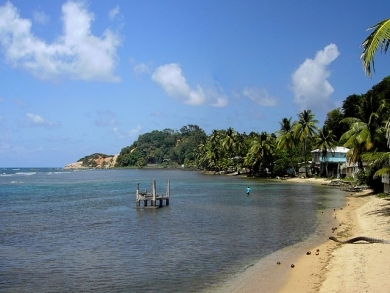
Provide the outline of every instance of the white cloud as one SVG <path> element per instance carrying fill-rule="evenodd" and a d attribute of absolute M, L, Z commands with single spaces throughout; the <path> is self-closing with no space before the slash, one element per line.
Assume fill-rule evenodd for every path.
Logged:
<path fill-rule="evenodd" d="M 151 71 L 152 61 L 147 64 L 140 62 L 142 63 L 138 63 L 132 56 L 129 60 L 130 65 L 131 65 L 133 73 L 137 76 L 144 74 L 150 75 Z"/>
<path fill-rule="evenodd" d="M 322 50 L 318 51 L 314 59 L 306 59 L 292 75 L 292 91 L 294 94 L 294 102 L 299 105 L 302 109 L 306 109 L 326 111 L 334 106 L 334 104 L 330 97 L 334 90 L 328 80 L 330 72 L 326 67 L 337 58 L 339 54 L 336 44 L 330 44 Z"/>
<path fill-rule="evenodd" d="M 206 94 L 206 99 L 209 104 L 213 107 L 225 107 L 228 103 L 228 97 L 224 94 L 220 92 L 223 92 L 224 91 L 218 85 L 216 89 L 216 90 L 209 88 L 205 90 Z"/>
<path fill-rule="evenodd" d="M 117 127 L 115 127 L 112 129 L 114 134 L 117 138 L 121 140 L 129 138 L 134 139 L 136 139 L 139 135 L 140 132 L 142 128 L 140 125 L 137 125 L 136 127 L 132 129 L 127 131 L 123 131 Z"/>
<path fill-rule="evenodd" d="M 192 105 L 200 105 L 204 103 L 205 98 L 203 90 L 198 84 L 196 90 L 191 89 L 187 83 L 185 78 L 182 74 L 182 71 L 179 64 L 171 63 L 158 67 L 155 71 L 152 76 L 152 80 L 159 84 L 165 91 L 167 95 L 178 99 L 187 104 Z"/>
<path fill-rule="evenodd" d="M 269 94 L 266 89 L 254 87 L 247 87 L 242 91 L 243 95 L 260 106 L 271 107 L 276 105 L 276 99 Z"/>
<path fill-rule="evenodd" d="M 211 104 L 214 107 L 225 107 L 228 103 L 228 101 L 226 97 L 220 96 L 221 97 L 216 97 L 215 100 L 216 101 Z"/>
<path fill-rule="evenodd" d="M 117 59 L 116 49 L 120 42 L 119 37 L 109 30 L 105 30 L 102 37 L 92 35 L 90 28 L 95 15 L 88 12 L 83 2 L 75 2 L 69 1 L 62 5 L 63 34 L 56 39 L 52 44 L 48 44 L 36 37 L 31 31 L 32 24 L 30 20 L 21 18 L 16 7 L 9 2 L 0 7 L 0 44 L 5 54 L 6 60 L 14 66 L 23 68 L 42 79 L 54 79 L 64 77 L 91 81 L 93 80 L 113 82 L 119 82 L 121 78 L 113 74 Z"/>
<path fill-rule="evenodd" d="M 31 127 L 55 127 L 59 126 L 59 123 L 55 123 L 42 117 L 42 116 L 30 113 L 27 113 L 26 115 L 26 119 L 27 118 L 25 123 L 24 126 Z"/>
<path fill-rule="evenodd" d="M 35 23 L 42 24 L 42 25 L 46 24 L 50 21 L 50 17 L 43 11 L 34 11 L 33 14 L 33 19 Z"/>
<path fill-rule="evenodd" d="M 111 11 L 110 9 L 109 15 L 109 19 L 113 20 L 118 15 L 120 11 L 119 5 L 116 5 Z"/>
<path fill-rule="evenodd" d="M 146 64 L 142 63 L 138 63 L 140 64 L 135 64 L 133 67 L 133 72 L 137 75 L 139 75 L 145 73 L 149 73 L 150 71 L 149 67 Z"/>
<path fill-rule="evenodd" d="M 225 106 L 227 104 L 227 100 L 226 96 L 220 94 L 213 90 L 209 89 L 205 92 L 201 86 L 197 85 L 195 89 L 192 89 L 187 83 L 186 79 L 183 75 L 180 65 L 176 63 L 166 64 L 167 65 L 160 66 L 156 69 L 152 75 L 152 80 L 159 84 L 164 90 L 168 96 L 175 98 L 181 101 L 186 104 L 191 105 L 202 105 L 207 101 L 211 105 L 217 107 Z"/>

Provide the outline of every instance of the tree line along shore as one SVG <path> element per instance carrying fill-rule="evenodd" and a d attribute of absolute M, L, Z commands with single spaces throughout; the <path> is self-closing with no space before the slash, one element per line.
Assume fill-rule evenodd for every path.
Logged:
<path fill-rule="evenodd" d="M 327 113 L 325 121 L 321 127 L 313 112 L 309 109 L 299 112 L 295 120 L 291 117 L 282 118 L 276 131 L 272 133 L 264 131 L 260 132 L 240 133 L 231 127 L 220 130 L 215 129 L 208 135 L 199 126 L 190 124 L 178 130 L 169 129 L 155 130 L 141 135 L 132 144 L 121 149 L 120 153 L 116 155 L 109 155 L 98 153 L 83 157 L 76 162 L 65 166 L 70 169 L 85 168 L 143 168 L 148 167 L 161 168 L 182 167 L 213 172 L 244 174 L 254 176 L 273 177 L 290 175 L 294 176 L 300 167 L 306 166 L 307 171 L 310 167 L 311 155 L 310 150 L 319 149 L 323 155 L 331 151 L 337 146 L 343 146 L 349 149 L 347 156 L 348 161 L 358 166 L 359 171 L 356 175 L 360 184 L 367 185 L 377 192 L 382 192 L 382 186 L 380 176 L 388 171 L 389 165 L 387 158 L 389 155 L 387 146 L 388 142 L 390 110 L 390 76 L 385 78 L 364 94 L 352 94 L 343 101 L 342 106 Z M 328 175 L 324 170 L 319 176 L 324 177 Z"/>

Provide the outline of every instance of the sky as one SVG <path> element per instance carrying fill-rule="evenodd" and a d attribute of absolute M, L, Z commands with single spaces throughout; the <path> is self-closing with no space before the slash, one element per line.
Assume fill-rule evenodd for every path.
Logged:
<path fill-rule="evenodd" d="M 390 0 L 379 0 L 370 2 L 358 0 L 329 1 L 253 0 L 115 0 L 111 1 L 95 0 L 78 1 L 48 0 L 27 1 L 23 0 L 0 1 L 0 167 L 62 167 L 96 152 L 111 155 L 120 153 L 121 149 L 132 144 L 142 134 L 156 130 L 172 129 L 177 131 L 189 124 L 197 125 L 209 134 L 215 129 L 233 128 L 240 133 L 261 132 L 266 131 L 272 133 L 279 129 L 283 118 L 297 119 L 299 112 L 309 109 L 315 114 L 321 128 L 329 111 L 339 107 L 349 95 L 365 93 L 390 73 L 390 53 L 384 54 L 378 53 L 375 58 L 375 71 L 371 78 L 365 75 L 360 58 L 362 51 L 361 44 L 370 33 L 367 29 L 382 20 L 390 17 Z"/>

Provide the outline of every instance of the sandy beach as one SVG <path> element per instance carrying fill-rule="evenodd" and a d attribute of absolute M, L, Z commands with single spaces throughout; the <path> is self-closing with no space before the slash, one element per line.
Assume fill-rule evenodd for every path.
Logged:
<path fill-rule="evenodd" d="M 390 270 L 390 244 L 360 242 L 352 244 L 342 244 L 329 240 L 329 236 L 334 236 L 341 240 L 345 240 L 357 236 L 364 236 L 390 240 L 390 200 L 380 199 L 367 190 L 362 192 L 346 193 L 347 201 L 346 206 L 335 208 L 330 227 L 323 237 L 322 243 L 315 243 L 309 240 L 270 256 L 251 267 L 236 279 L 232 280 L 221 290 L 225 292 L 239 292 L 243 293 L 262 292 L 292 293 L 321 292 L 341 292 L 345 293 L 354 292 L 390 292 L 390 279 L 387 275 Z M 310 184 L 325 184 L 324 179 L 289 179 L 288 181 L 306 182 Z M 265 266 L 272 268 L 264 271 Z M 278 259 L 282 264 L 276 264 Z"/>

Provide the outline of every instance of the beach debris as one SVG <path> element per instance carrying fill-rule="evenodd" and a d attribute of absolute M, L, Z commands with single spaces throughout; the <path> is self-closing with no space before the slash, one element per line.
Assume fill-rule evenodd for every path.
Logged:
<path fill-rule="evenodd" d="M 318 255 L 319 255 L 319 251 L 321 250 L 317 249 L 315 254 Z"/>
<path fill-rule="evenodd" d="M 296 266 L 293 264 L 291 264 L 291 268 L 294 268 Z"/>
<path fill-rule="evenodd" d="M 281 265 L 281 261 L 280 263 L 278 260 L 277 265 Z"/>
<path fill-rule="evenodd" d="M 359 236 L 351 238 L 345 241 L 342 241 L 333 236 L 330 236 L 329 239 L 342 244 L 353 243 L 361 241 L 364 241 L 370 243 L 377 243 L 390 244 L 390 240 L 387 240 L 374 238 L 363 236 Z"/>
<path fill-rule="evenodd" d="M 311 255 L 311 251 L 307 251 L 306 254 L 307 255 Z"/>

